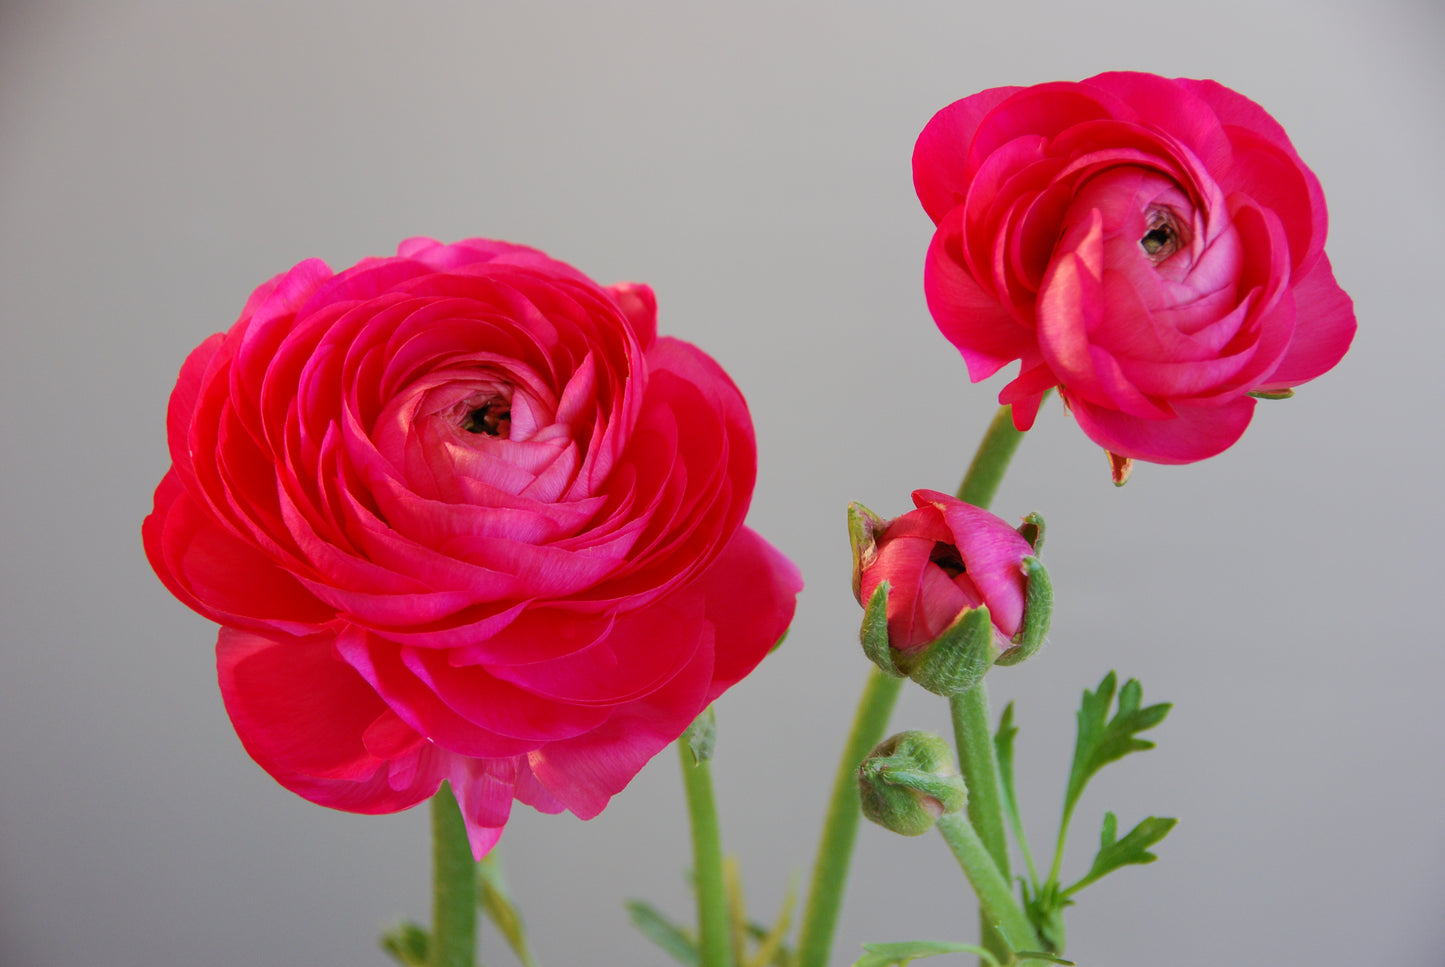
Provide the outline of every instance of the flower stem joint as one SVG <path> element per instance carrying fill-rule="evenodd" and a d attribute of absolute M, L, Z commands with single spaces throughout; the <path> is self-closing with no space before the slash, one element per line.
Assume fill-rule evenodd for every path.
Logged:
<path fill-rule="evenodd" d="M 957 768 L 949 744 L 936 734 L 919 731 L 905 731 L 885 740 L 873 750 L 860 766 L 858 772 L 860 798 L 863 814 L 870 820 L 894 832 L 908 836 L 922 835 L 932 828 L 940 816 L 961 810 L 967 802 L 967 790 Z"/>
<path fill-rule="evenodd" d="M 1038 514 L 1030 514 L 1017 529 L 986 511 L 938 492 L 914 491 L 916 510 L 886 521 L 856 502 L 849 507 L 849 529 L 854 561 L 853 590 L 865 612 L 859 637 L 866 655 L 887 675 L 910 678 L 936 695 L 954 696 L 976 686 L 993 665 L 1014 665 L 1028 658 L 1040 648 L 1050 624 L 1053 594 L 1048 574 L 1037 556 L 1043 546 L 1044 524 Z"/>

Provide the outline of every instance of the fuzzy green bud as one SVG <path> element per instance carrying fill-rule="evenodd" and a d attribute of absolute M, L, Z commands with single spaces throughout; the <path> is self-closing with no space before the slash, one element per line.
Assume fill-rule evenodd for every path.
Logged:
<path fill-rule="evenodd" d="M 961 810 L 967 801 L 967 792 L 948 743 L 935 734 L 921 731 L 905 731 L 887 739 L 875 748 L 859 767 L 858 775 L 862 812 L 869 820 L 903 835 L 918 836 L 930 830 L 941 815 Z"/>

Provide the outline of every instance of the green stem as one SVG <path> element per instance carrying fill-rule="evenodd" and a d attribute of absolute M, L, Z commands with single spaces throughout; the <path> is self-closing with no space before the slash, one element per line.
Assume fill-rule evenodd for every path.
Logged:
<path fill-rule="evenodd" d="M 976 687 L 950 701 L 961 772 L 969 789 L 968 817 L 1007 883 L 1010 876 L 996 755 L 990 726 L 986 686 L 981 682 Z M 991 504 L 1024 434 L 1013 425 L 1011 406 L 1005 405 L 999 408 L 991 421 L 957 492 L 958 498 L 983 508 Z M 980 908 L 980 943 L 1006 960 L 1008 955 L 1004 942 L 987 913 Z"/>
<path fill-rule="evenodd" d="M 431 801 L 433 832 L 433 925 L 429 958 L 431 967 L 474 967 L 477 938 L 478 881 L 477 869 L 459 807 L 448 783 L 443 783 Z"/>
<path fill-rule="evenodd" d="M 699 929 L 700 967 L 729 967 L 731 961 L 727 899 L 724 879 L 720 829 L 709 765 L 706 760 L 697 761 L 686 739 L 677 742 L 690 818 L 693 845 Z"/>
<path fill-rule="evenodd" d="M 968 791 L 967 815 L 973 829 L 991 857 L 1005 884 L 1010 880 L 1010 870 L 996 752 L 991 733 L 987 693 L 984 683 L 980 684 L 950 699 L 950 703 L 960 770 Z M 981 943 L 1006 962 L 1010 951 L 1000 948 L 1000 938 L 992 925 L 996 920 L 980 910 Z"/>
<path fill-rule="evenodd" d="M 995 953 L 1004 964 L 1010 961 L 1014 951 L 1043 949 L 1030 922 L 1013 898 L 1008 881 L 1000 871 L 972 826 L 959 812 L 940 816 L 937 826 L 980 900 L 981 907 L 990 924 L 995 925 L 1007 949 Z"/>
<path fill-rule="evenodd" d="M 842 901 L 861 812 L 857 783 L 857 770 L 864 758 L 882 739 L 903 682 L 874 668 L 870 674 L 838 766 L 829 807 L 816 858 L 800 935 L 796 967 L 826 967 Z"/>
<path fill-rule="evenodd" d="M 956 495 L 959 499 L 985 509 L 990 505 L 999 487 L 1013 455 L 1026 432 L 1018 430 L 1013 425 L 1011 407 L 1005 404 L 999 408 L 985 433 Z"/>

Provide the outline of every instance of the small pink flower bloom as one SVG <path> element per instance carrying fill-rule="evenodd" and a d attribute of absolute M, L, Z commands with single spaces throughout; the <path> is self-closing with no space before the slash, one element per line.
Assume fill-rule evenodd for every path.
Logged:
<path fill-rule="evenodd" d="M 1239 439 L 1254 412 L 1252 393 L 1278 394 L 1329 371 L 1347 351 L 1356 327 L 1352 302 L 1336 283 L 1324 252 L 1327 218 L 1323 192 L 1278 123 L 1258 105 L 1213 81 L 1171 80 L 1143 73 L 1106 73 L 1082 82 L 990 89 L 956 102 L 935 115 L 918 139 L 912 162 L 917 195 L 937 226 L 925 265 L 925 295 L 940 330 L 962 352 L 974 382 L 1018 359 L 1021 371 L 1000 393 L 1020 430 L 1031 427 L 1044 392 L 1056 385 L 1086 435 L 1117 456 L 1161 463 L 1189 463 L 1217 454 Z"/>
<path fill-rule="evenodd" d="M 1005 521 L 987 511 L 936 491 L 918 490 L 912 496 L 917 510 L 877 524 L 867 545 L 860 550 L 855 586 L 859 603 L 866 604 L 883 581 L 889 581 L 887 616 L 889 646 L 905 655 L 934 643 L 967 610 L 987 605 L 1001 651 L 1008 649 L 1023 622 L 1028 581 L 1023 560 L 1036 554 L 1031 544 Z"/>
<path fill-rule="evenodd" d="M 645 285 L 602 286 L 536 250 L 478 238 L 449 245 L 411 238 L 390 258 L 370 258 L 336 275 L 317 259 L 304 262 L 257 289 L 230 330 L 210 337 L 186 359 L 170 402 L 168 425 L 172 462 L 142 529 L 147 555 L 158 576 L 182 602 L 222 625 L 216 650 L 222 695 L 250 755 L 282 785 L 321 805 L 362 813 L 393 812 L 425 800 L 450 779 L 478 857 L 499 839 L 513 800 L 590 819 L 717 696 L 752 669 L 789 626 L 801 580 L 794 565 L 743 524 L 755 477 L 755 440 L 744 398 L 715 362 L 690 344 L 656 336 L 655 300 Z"/>

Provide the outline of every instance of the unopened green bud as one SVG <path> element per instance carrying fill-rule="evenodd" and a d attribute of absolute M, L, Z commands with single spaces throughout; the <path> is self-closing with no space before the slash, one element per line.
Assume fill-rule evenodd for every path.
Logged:
<path fill-rule="evenodd" d="M 935 734 L 919 731 L 905 731 L 887 739 L 873 750 L 860 766 L 858 774 L 862 813 L 872 821 L 902 835 L 917 836 L 930 830 L 941 815 L 961 810 L 967 801 L 967 792 L 948 743 Z"/>

